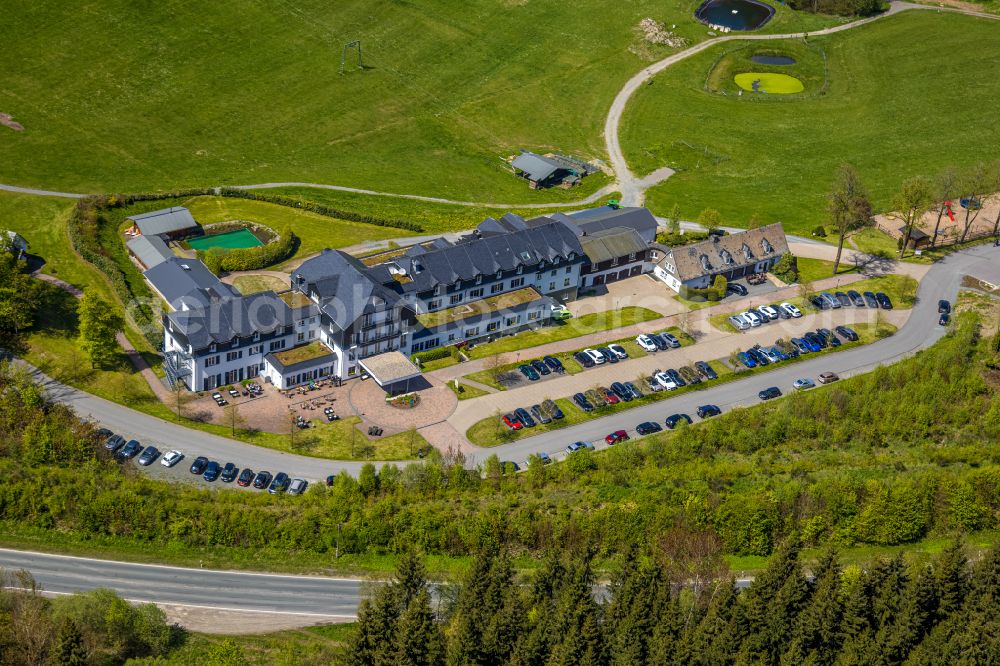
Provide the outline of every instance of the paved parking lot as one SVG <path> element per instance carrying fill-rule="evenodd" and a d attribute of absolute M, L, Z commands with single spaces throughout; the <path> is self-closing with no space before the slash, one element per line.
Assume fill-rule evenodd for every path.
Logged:
<path fill-rule="evenodd" d="M 587 314 L 616 310 L 626 306 L 647 308 L 664 316 L 677 314 L 687 309 L 674 298 L 674 292 L 661 281 L 648 274 L 629 278 L 601 286 L 597 294 L 588 296 L 566 303 L 567 308 L 577 317 Z"/>

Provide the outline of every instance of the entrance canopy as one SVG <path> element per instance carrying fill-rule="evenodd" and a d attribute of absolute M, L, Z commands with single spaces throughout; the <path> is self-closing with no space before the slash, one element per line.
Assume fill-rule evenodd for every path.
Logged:
<path fill-rule="evenodd" d="M 388 389 L 389 386 L 420 377 L 422 372 L 405 355 L 398 351 L 391 351 L 366 358 L 359 361 L 361 366 L 375 381 L 382 389 Z"/>

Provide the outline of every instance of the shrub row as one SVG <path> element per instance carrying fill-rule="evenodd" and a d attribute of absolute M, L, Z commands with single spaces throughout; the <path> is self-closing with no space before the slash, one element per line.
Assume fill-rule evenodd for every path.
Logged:
<path fill-rule="evenodd" d="M 412 356 L 413 361 L 422 365 L 428 362 L 445 358 L 456 354 L 457 350 L 453 347 L 442 347 L 426 351 L 414 353 Z"/>
<path fill-rule="evenodd" d="M 399 228 L 422 233 L 423 227 L 416 223 L 408 220 L 393 220 L 347 211 L 316 203 L 304 201 L 290 197 L 234 188 L 223 188 L 217 193 L 223 196 L 261 201 L 295 208 L 315 213 L 320 215 L 378 226 Z"/>
<path fill-rule="evenodd" d="M 289 228 L 285 228 L 279 235 L 277 239 L 262 246 L 251 248 L 243 248 L 230 250 L 221 255 L 220 260 L 221 269 L 227 271 L 240 271 L 255 270 L 273 265 L 290 257 L 294 254 L 299 244 L 299 239 Z"/>
<path fill-rule="evenodd" d="M 704 288 L 692 288 L 682 284 L 679 294 L 683 299 L 696 301 L 701 300 L 706 300 L 712 302 L 721 300 L 726 296 L 728 284 L 727 279 L 722 275 L 716 275 L 713 282 L 712 286 Z"/>

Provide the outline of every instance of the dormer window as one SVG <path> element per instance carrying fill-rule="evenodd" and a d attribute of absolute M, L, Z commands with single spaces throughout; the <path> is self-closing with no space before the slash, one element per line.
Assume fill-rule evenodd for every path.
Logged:
<path fill-rule="evenodd" d="M 516 272 L 519 275 L 523 273 L 523 266 L 518 266 Z"/>
<path fill-rule="evenodd" d="M 212 353 L 216 352 L 217 348 L 217 346 L 215 343 L 211 343 L 209 347 L 209 352 Z"/>
<path fill-rule="evenodd" d="M 238 346 L 240 341 L 239 338 L 237 338 L 233 340 L 231 344 L 231 347 L 236 347 Z"/>
<path fill-rule="evenodd" d="M 477 274 L 475 278 L 475 284 L 478 285 L 482 283 L 482 276 L 481 274 Z"/>
<path fill-rule="evenodd" d="M 766 238 L 762 238 L 761 243 L 762 248 L 765 254 L 770 254 L 774 252 L 774 248 Z"/>
<path fill-rule="evenodd" d="M 744 242 L 741 249 L 747 261 L 752 260 L 753 256 L 749 246 Z"/>
<path fill-rule="evenodd" d="M 496 275 L 496 279 L 499 280 L 502 278 L 502 271 L 500 270 L 498 270 Z"/>
<path fill-rule="evenodd" d="M 569 261 L 573 261 L 574 260 L 576 255 L 575 254 L 574 252 L 570 252 L 567 257 L 567 258 Z"/>
<path fill-rule="evenodd" d="M 437 296 L 441 294 L 441 285 L 439 284 L 434 287 L 434 295 Z"/>

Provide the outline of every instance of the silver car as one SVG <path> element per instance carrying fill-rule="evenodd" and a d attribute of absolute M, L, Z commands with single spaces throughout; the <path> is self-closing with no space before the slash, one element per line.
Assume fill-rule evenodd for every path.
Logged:
<path fill-rule="evenodd" d="M 161 464 L 166 467 L 172 467 L 182 460 L 184 458 L 184 454 L 177 450 L 172 450 L 162 455 Z"/>
<path fill-rule="evenodd" d="M 299 478 L 294 478 L 291 482 L 288 488 L 287 493 L 290 495 L 299 495 L 303 493 L 307 488 L 308 482 L 304 480 Z"/>

